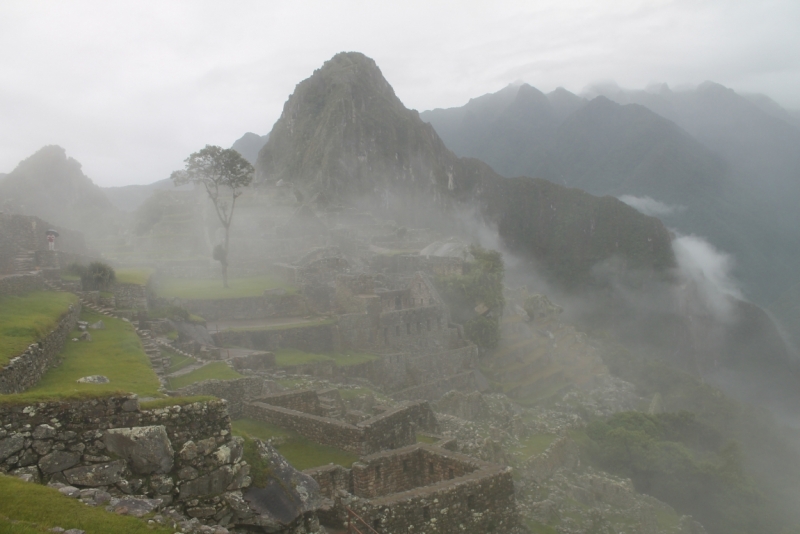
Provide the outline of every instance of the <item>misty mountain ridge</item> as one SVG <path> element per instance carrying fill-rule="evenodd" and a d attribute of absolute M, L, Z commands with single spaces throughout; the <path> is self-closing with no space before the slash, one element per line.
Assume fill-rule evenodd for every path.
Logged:
<path fill-rule="evenodd" d="M 462 211 L 495 226 L 507 247 L 539 263 L 544 270 L 565 284 L 577 286 L 590 282 L 592 266 L 615 255 L 635 267 L 661 272 L 675 264 L 668 233 L 659 220 L 645 216 L 614 198 L 597 198 L 580 191 L 538 179 L 524 178 L 507 181 L 478 159 L 459 158 L 447 148 L 432 127 L 420 119 L 418 112 L 405 108 L 373 60 L 357 53 L 340 53 L 295 88 L 259 155 L 256 167 L 257 181 L 264 184 L 289 184 L 306 198 L 325 203 L 369 206 L 373 212 L 409 225 L 457 224 Z"/>
<path fill-rule="evenodd" d="M 73 158 L 67 157 L 65 149 L 55 145 L 44 147 L 23 161 L 0 182 L 0 210 L 11 212 L 37 216 L 60 226 L 78 230 L 93 236 L 109 231 L 122 223 L 118 210 L 107 198 L 102 189 L 82 172 L 80 163 Z"/>
<path fill-rule="evenodd" d="M 235 141 L 231 147 L 233 149 L 240 153 L 244 158 L 252 164 L 255 165 L 259 151 L 269 139 L 269 134 L 264 135 L 262 136 L 251 132 L 247 132 L 240 138 Z"/>
<path fill-rule="evenodd" d="M 461 108 L 439 109 L 421 113 L 438 131 L 447 145 L 461 155 L 481 158 L 504 176 L 530 175 L 581 188 L 597 195 L 614 195 L 641 209 L 650 201 L 661 208 L 658 212 L 648 211 L 682 233 L 704 235 L 717 247 L 735 256 L 735 275 L 743 282 L 746 295 L 767 306 L 781 298 L 784 291 L 800 282 L 795 266 L 800 259 L 797 230 L 800 220 L 793 204 L 800 194 L 800 130 L 760 109 L 750 101 L 717 84 L 707 83 L 689 92 L 673 92 L 663 84 L 643 91 L 624 91 L 611 83 L 594 87 L 583 98 L 560 89 L 546 95 L 527 85 L 510 86 L 497 93 L 477 97 Z M 556 113 L 552 103 L 557 94 L 572 105 L 566 118 Z M 789 329 L 800 329 L 791 318 L 799 312 L 785 312 L 783 308 L 773 307 Z"/>

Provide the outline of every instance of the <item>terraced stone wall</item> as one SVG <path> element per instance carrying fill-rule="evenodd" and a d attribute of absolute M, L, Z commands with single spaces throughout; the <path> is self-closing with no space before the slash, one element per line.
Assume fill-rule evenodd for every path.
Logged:
<path fill-rule="evenodd" d="M 30 274 L 13 274 L 0 277 L 0 296 L 6 296 L 21 295 L 33 291 L 39 291 L 44 289 L 44 277 L 39 273 L 32 273 Z"/>
<path fill-rule="evenodd" d="M 232 380 L 220 380 L 212 379 L 189 385 L 175 392 L 179 396 L 185 397 L 198 396 L 212 396 L 226 400 L 228 404 L 228 413 L 232 419 L 237 419 L 243 416 L 243 406 L 245 402 L 255 399 L 276 391 L 279 386 L 275 383 L 262 378 L 253 376 Z"/>
<path fill-rule="evenodd" d="M 451 534 L 470 532 L 493 532 L 515 534 L 523 532 L 514 494 L 514 488 L 510 468 L 485 462 L 457 453 L 426 444 L 418 444 L 396 450 L 383 452 L 363 457 L 349 469 L 336 466 L 330 466 L 304 471 L 318 482 L 322 494 L 329 497 L 337 497 L 336 512 L 339 523 L 346 522 L 346 506 L 365 519 L 370 526 L 382 534 L 405 534 L 409 532 L 433 532 Z M 350 493 L 352 497 L 341 497 L 341 490 Z"/>
<path fill-rule="evenodd" d="M 334 419 L 318 416 L 260 402 L 252 402 L 244 404 L 244 416 L 291 430 L 319 444 L 330 446 L 362 455 L 363 443 L 363 431 L 355 426 Z"/>
<path fill-rule="evenodd" d="M 276 405 L 268 404 L 269 397 L 257 401 L 245 403 L 243 409 L 244 416 L 291 430 L 317 443 L 334 447 L 362 455 L 405 446 L 415 443 L 417 431 L 435 431 L 438 427 L 435 415 L 427 402 L 423 401 L 404 405 L 354 425 L 342 421 Z M 298 405 L 307 406 L 304 401 L 297 399 Z"/>
<path fill-rule="evenodd" d="M 293 348 L 311 353 L 322 353 L 337 352 L 341 347 L 339 339 L 339 329 L 336 324 L 317 324 L 314 325 L 265 330 L 225 331 L 212 334 L 217 346 L 235 346 L 264 351 L 274 351 L 284 348 Z"/>
<path fill-rule="evenodd" d="M 323 415 L 318 395 L 315 390 L 298 390 L 294 391 L 268 394 L 260 397 L 258 401 L 270 405 L 277 406 L 305 413 L 319 416 Z"/>
<path fill-rule="evenodd" d="M 208 321 L 227 320 L 251 320 L 266 319 L 277 317 L 301 316 L 308 312 L 302 295 L 295 294 L 287 295 L 268 295 L 225 299 L 178 299 L 178 304 L 193 314 L 199 315 Z"/>
<path fill-rule="evenodd" d="M 17 475 L 30 475 L 35 481 L 56 481 L 82 488 L 105 488 L 111 495 L 135 494 L 160 499 L 164 505 L 172 504 L 190 516 L 207 520 L 227 517 L 228 523 L 252 516 L 239 491 L 250 484 L 249 467 L 242 462 L 242 439 L 232 436 L 226 401 L 211 401 L 142 411 L 135 395 L 82 400 L 0 405 L 0 471 Z"/>
<path fill-rule="evenodd" d="M 69 338 L 69 334 L 75 327 L 80 316 L 81 306 L 79 302 L 70 306 L 68 310 L 59 320 L 56 327 L 44 337 L 28 347 L 23 353 L 11 359 L 7 365 L 0 369 L 0 394 L 8 394 L 24 392 L 37 384 L 45 373 L 60 362 L 60 355 L 65 343 Z M 40 280 L 40 276 L 33 276 L 32 278 Z"/>

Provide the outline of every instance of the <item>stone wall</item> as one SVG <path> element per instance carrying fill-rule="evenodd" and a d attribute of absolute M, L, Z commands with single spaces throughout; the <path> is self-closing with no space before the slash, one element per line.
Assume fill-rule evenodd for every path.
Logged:
<path fill-rule="evenodd" d="M 348 470 L 336 465 L 304 471 L 318 482 L 322 494 L 337 499 L 337 510 L 340 524 L 346 521 L 345 505 L 366 520 L 369 526 L 383 534 L 405 534 L 409 532 L 433 532 L 451 534 L 494 532 L 508 534 L 523 532 L 516 504 L 511 469 L 425 444 L 416 444 L 412 446 L 363 457 Z M 341 490 L 350 493 L 353 497 L 341 497 Z"/>
<path fill-rule="evenodd" d="M 28 251 L 47 250 L 48 246 L 45 231 L 52 228 L 59 232 L 59 236 L 56 240 L 56 249 L 79 254 L 86 254 L 87 250 L 83 234 L 66 228 L 55 226 L 34 216 L 0 213 L 0 274 L 8 274 L 13 272 L 14 265 L 13 260 L 17 255 Z"/>
<path fill-rule="evenodd" d="M 259 398 L 259 401 L 270 405 L 277 406 L 313 415 L 321 416 L 323 415 L 317 391 L 308 389 L 306 390 L 300 390 L 264 395 Z"/>
<path fill-rule="evenodd" d="M 81 306 L 79 302 L 71 306 L 62 316 L 54 329 L 43 338 L 31 345 L 21 354 L 11 359 L 7 365 L 0 370 L 0 394 L 21 393 L 36 385 L 45 373 L 45 372 L 59 363 L 61 351 L 71 332 L 75 327 L 81 311 Z M 33 278 L 41 278 L 37 276 Z"/>
<path fill-rule="evenodd" d="M 423 399 L 431 402 L 439 399 L 443 395 L 449 391 L 453 390 L 466 391 L 476 391 L 480 390 L 474 371 L 469 371 L 421 385 L 412 387 L 396 392 L 391 395 L 394 400 L 404 400 Z"/>
<path fill-rule="evenodd" d="M 76 401 L 56 401 L 25 405 L 0 405 L 0 471 L 19 475 L 28 474 L 38 481 L 62 482 L 81 488 L 97 488 L 113 495 L 135 494 L 161 500 L 163 505 L 172 505 L 184 514 L 217 524 L 230 525 L 254 515 L 242 498 L 241 489 L 250 485 L 249 466 L 242 462 L 243 440 L 230 435 L 230 421 L 225 401 L 213 401 L 141 411 L 135 395 Z"/>
<path fill-rule="evenodd" d="M 371 263 L 371 271 L 391 274 L 410 274 L 419 271 L 424 271 L 436 275 L 444 275 L 463 274 L 466 263 L 463 259 L 458 258 L 410 255 L 381 255 L 374 257 Z"/>
<path fill-rule="evenodd" d="M 433 452 L 423 447 L 413 446 L 394 451 L 387 451 L 363 458 L 352 466 L 353 494 L 362 498 L 373 498 L 406 491 L 434 484 L 466 475 L 478 470 L 480 466 L 474 460 L 466 461 L 461 457 L 444 450 Z"/>
<path fill-rule="evenodd" d="M 41 273 L 31 273 L 29 274 L 13 274 L 4 276 L 0 276 L 0 296 L 21 295 L 33 291 L 40 291 L 44 289 L 44 278 Z"/>
<path fill-rule="evenodd" d="M 243 403 L 248 401 L 276 391 L 279 387 L 276 383 L 257 377 L 246 377 L 234 380 L 208 380 L 189 385 L 175 392 L 174 395 L 185 396 L 212 396 L 224 399 L 228 402 L 228 411 L 232 419 L 237 419 L 243 416 Z"/>
<path fill-rule="evenodd" d="M 249 402 L 244 405 L 244 416 L 291 430 L 319 444 L 338 448 L 358 454 L 362 454 L 363 446 L 363 430 L 347 423 L 333 419 L 309 414 L 260 402 Z"/>
<path fill-rule="evenodd" d="M 115 301 L 116 308 L 120 309 L 141 310 L 148 310 L 148 300 L 147 287 L 139 284 L 120 284 L 118 283 L 113 286 L 112 291 Z"/>
<path fill-rule="evenodd" d="M 438 423 L 427 401 L 418 401 L 398 407 L 366 420 L 357 425 L 363 432 L 363 441 L 362 454 L 369 454 L 388 449 L 393 449 L 416 443 L 416 435 L 418 431 L 438 432 Z"/>
<path fill-rule="evenodd" d="M 417 430 L 433 431 L 437 429 L 436 418 L 428 403 L 423 401 L 412 403 L 393 409 L 354 425 L 341 421 L 268 403 L 273 396 L 288 404 L 295 403 L 299 406 L 308 406 L 308 392 L 301 392 L 302 396 L 294 398 L 286 394 L 266 397 L 258 401 L 244 403 L 244 416 L 294 431 L 317 443 L 349 451 L 361 455 L 404 446 L 415 443 Z"/>
<path fill-rule="evenodd" d="M 190 312 L 200 316 L 208 321 L 227 320 L 241 320 L 264 319 L 275 317 L 300 316 L 306 314 L 307 310 L 302 295 L 294 294 L 277 295 L 271 294 L 260 296 L 224 299 L 173 299 L 176 303 Z"/>
<path fill-rule="evenodd" d="M 283 348 L 293 348 L 312 353 L 320 353 L 337 352 L 339 348 L 337 324 L 318 324 L 307 326 L 296 326 L 285 328 L 265 330 L 222 331 L 212 335 L 217 346 L 235 346 L 257 350 L 274 351 Z"/>

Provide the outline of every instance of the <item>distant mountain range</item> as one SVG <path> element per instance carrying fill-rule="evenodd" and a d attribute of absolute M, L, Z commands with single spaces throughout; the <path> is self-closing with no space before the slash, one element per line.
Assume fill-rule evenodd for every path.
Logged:
<path fill-rule="evenodd" d="M 659 216 L 670 228 L 707 237 L 715 246 L 736 257 L 736 273 L 749 297 L 779 313 L 786 328 L 800 332 L 800 324 L 795 324 L 796 309 L 787 310 L 783 292 L 800 284 L 800 211 L 794 207 L 800 195 L 800 133 L 796 116 L 762 95 L 741 96 L 717 84 L 706 83 L 691 91 L 674 92 L 664 85 L 644 91 L 624 91 L 614 86 L 596 86 L 582 98 L 561 88 L 546 95 L 527 84 L 510 86 L 498 92 L 473 99 L 463 107 L 422 112 L 419 117 L 433 125 L 446 144 L 459 155 L 480 158 L 504 176 L 536 176 L 596 194 L 617 196 L 646 212 Z"/>

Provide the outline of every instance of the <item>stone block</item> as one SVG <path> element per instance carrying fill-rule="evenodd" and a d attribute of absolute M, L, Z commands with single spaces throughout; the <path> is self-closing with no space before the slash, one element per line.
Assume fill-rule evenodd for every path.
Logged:
<path fill-rule="evenodd" d="M 54 451 L 40 459 L 39 463 L 39 467 L 44 474 L 51 474 L 66 470 L 76 465 L 80 460 L 81 454 L 76 452 Z"/>
<path fill-rule="evenodd" d="M 125 461 L 120 460 L 102 464 L 98 464 L 70 469 L 64 472 L 65 477 L 70 484 L 93 487 L 106 486 L 118 483 L 122 478 L 122 474 L 126 467 Z"/>
<path fill-rule="evenodd" d="M 107 430 L 103 438 L 103 442 L 107 450 L 112 453 L 124 458 L 130 462 L 132 471 L 144 475 L 155 473 L 168 473 L 174 464 L 174 453 L 171 442 L 163 425 L 155 426 L 113 429 Z"/>

